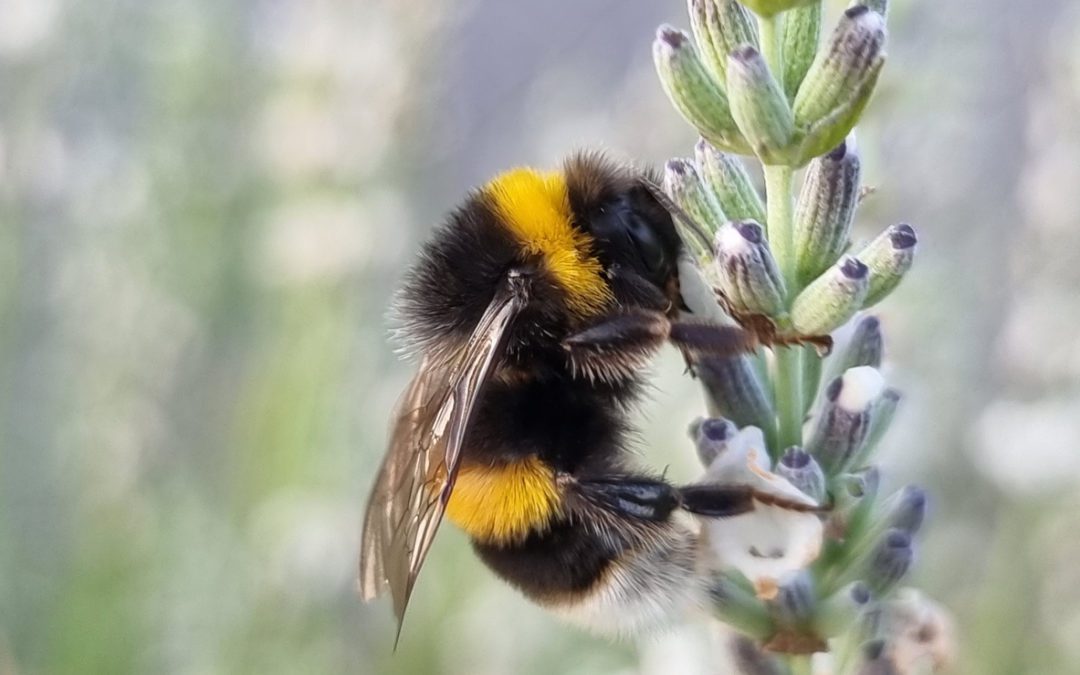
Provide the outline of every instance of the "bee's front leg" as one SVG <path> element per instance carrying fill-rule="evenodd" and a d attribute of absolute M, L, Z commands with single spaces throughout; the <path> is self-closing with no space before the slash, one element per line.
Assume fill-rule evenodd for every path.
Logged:
<path fill-rule="evenodd" d="M 669 342 L 687 354 L 726 356 L 753 350 L 759 344 L 754 334 L 737 326 L 701 322 L 673 321 L 661 312 L 639 310 L 617 313 L 601 318 L 586 328 L 567 337 L 562 343 L 568 353 L 572 370 L 593 379 L 612 381 L 636 375 L 665 342 Z"/>
<path fill-rule="evenodd" d="M 696 484 L 679 487 L 680 505 L 683 509 L 700 516 L 721 518 L 732 517 L 754 510 L 756 502 L 793 511 L 819 513 L 831 510 L 831 505 L 820 506 L 762 491 L 745 484 Z"/>

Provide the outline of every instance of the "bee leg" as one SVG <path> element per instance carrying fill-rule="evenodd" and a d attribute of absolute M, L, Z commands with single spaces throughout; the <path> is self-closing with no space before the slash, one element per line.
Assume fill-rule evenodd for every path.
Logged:
<path fill-rule="evenodd" d="M 694 514 L 709 517 L 725 518 L 739 515 L 754 510 L 754 490 L 746 485 L 692 485 L 683 487 L 679 490 L 682 508 Z"/>
<path fill-rule="evenodd" d="M 756 502 L 793 511 L 818 513 L 827 511 L 832 507 L 813 505 L 757 490 L 748 485 L 738 484 L 699 484 L 681 487 L 678 491 L 681 498 L 681 505 L 683 509 L 700 516 L 723 518 L 735 516 L 754 510 Z"/>
<path fill-rule="evenodd" d="M 631 311 L 608 316 L 594 323 L 582 331 L 570 336 L 562 342 L 568 354 L 572 371 L 595 380 L 614 381 L 635 376 L 646 366 L 651 358 L 668 339 L 670 322 L 662 313 L 650 311 Z"/>
<path fill-rule="evenodd" d="M 598 506 L 608 512 L 636 519 L 652 521 L 665 521 L 675 509 L 680 506 L 681 499 L 677 489 L 664 481 L 644 477 L 629 476 L 578 480 L 575 490 L 593 505 Z"/>
<path fill-rule="evenodd" d="M 738 326 L 715 323 L 682 321 L 670 323 L 669 341 L 686 354 L 716 356 L 726 357 L 755 350 L 761 343 L 755 334 Z"/>
<path fill-rule="evenodd" d="M 678 347 L 692 353 L 715 355 L 730 355 L 755 349 L 761 342 L 755 333 L 738 326 L 709 322 L 673 321 L 661 312 L 640 310 L 610 315 L 596 322 L 584 330 L 565 339 L 563 345 L 570 351 L 605 351 L 640 350 L 655 351 L 666 340 Z"/>
<path fill-rule="evenodd" d="M 669 335 L 670 322 L 661 312 L 645 311 L 630 311 L 610 315 L 594 323 L 583 331 L 574 334 L 565 339 L 563 345 L 570 351 L 599 350 L 657 349 L 666 341 Z"/>

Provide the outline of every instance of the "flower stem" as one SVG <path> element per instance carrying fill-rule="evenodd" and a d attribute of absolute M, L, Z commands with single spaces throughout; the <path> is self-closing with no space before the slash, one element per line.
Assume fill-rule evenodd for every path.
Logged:
<path fill-rule="evenodd" d="M 812 670 L 811 657 L 806 655 L 792 655 L 788 657 L 788 662 L 790 669 L 792 675 L 812 675 Z"/>
<path fill-rule="evenodd" d="M 790 446 L 802 444 L 802 425 L 803 415 L 802 392 L 802 350 L 797 347 L 781 347 L 775 351 L 775 376 L 776 404 L 778 419 L 778 442 L 772 453 L 777 458 Z"/>
<path fill-rule="evenodd" d="M 784 74 L 783 51 L 783 43 L 781 25 L 781 13 L 768 17 L 759 17 L 759 30 L 763 56 L 774 76 L 782 83 Z"/>
<path fill-rule="evenodd" d="M 798 292 L 795 270 L 794 249 L 792 184 L 793 180 L 793 169 L 786 166 L 773 166 L 765 165 L 764 172 L 767 200 L 767 235 L 771 251 L 784 278 L 789 302 Z"/>
<path fill-rule="evenodd" d="M 767 203 L 767 235 L 770 247 L 786 283 L 788 305 L 798 292 L 794 256 L 793 207 L 792 191 L 793 169 L 787 166 L 764 165 Z M 770 450 L 778 458 L 786 447 L 801 444 L 801 429 L 804 412 L 802 350 L 798 348 L 780 348 L 775 351 L 774 391 L 778 420 L 778 445 Z M 783 46 L 780 14 L 769 17 L 761 17 L 759 23 L 762 51 L 766 61 L 775 76 L 783 78 Z M 779 329 L 787 328 L 780 324 Z"/>
<path fill-rule="evenodd" d="M 783 166 L 764 166 L 766 184 L 768 233 L 769 242 L 788 289 L 788 302 L 797 292 L 792 241 L 793 237 L 792 168 Z M 804 412 L 802 372 L 802 348 L 788 347 L 775 350 L 775 400 L 778 417 L 778 446 L 771 449 L 777 457 L 788 446 L 801 444 L 801 431 Z"/>

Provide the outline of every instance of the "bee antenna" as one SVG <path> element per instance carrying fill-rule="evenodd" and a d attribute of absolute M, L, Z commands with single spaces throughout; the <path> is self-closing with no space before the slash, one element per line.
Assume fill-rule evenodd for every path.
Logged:
<path fill-rule="evenodd" d="M 712 249 L 712 242 L 707 230 L 700 225 L 697 221 L 678 205 L 674 201 L 659 185 L 648 179 L 643 178 L 642 183 L 650 193 L 668 213 L 680 220 L 687 228 L 696 237 L 706 250 Z"/>

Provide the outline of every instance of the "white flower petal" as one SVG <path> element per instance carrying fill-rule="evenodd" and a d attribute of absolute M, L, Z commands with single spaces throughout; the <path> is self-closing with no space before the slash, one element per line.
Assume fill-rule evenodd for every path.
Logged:
<path fill-rule="evenodd" d="M 760 491 L 813 506 L 816 502 L 794 486 L 786 479 L 771 471 L 763 435 L 760 429 L 750 426 L 740 430 L 737 436 L 728 443 L 726 448 L 718 454 L 706 471 L 704 482 L 723 484 L 742 484 L 749 485 Z"/>
<path fill-rule="evenodd" d="M 751 580 L 762 597 L 767 597 L 775 593 L 779 580 L 788 574 L 806 567 L 820 555 L 824 532 L 822 522 L 816 514 L 799 512 L 758 502 L 754 510 L 746 514 L 730 518 L 702 520 L 702 537 L 710 557 L 709 567 L 720 570 L 734 568 Z M 758 428 L 748 427 L 743 429 L 714 460 L 707 470 L 704 481 L 719 484 L 746 484 L 761 492 L 812 505 L 816 503 L 782 477 L 770 471 L 762 433 Z"/>

